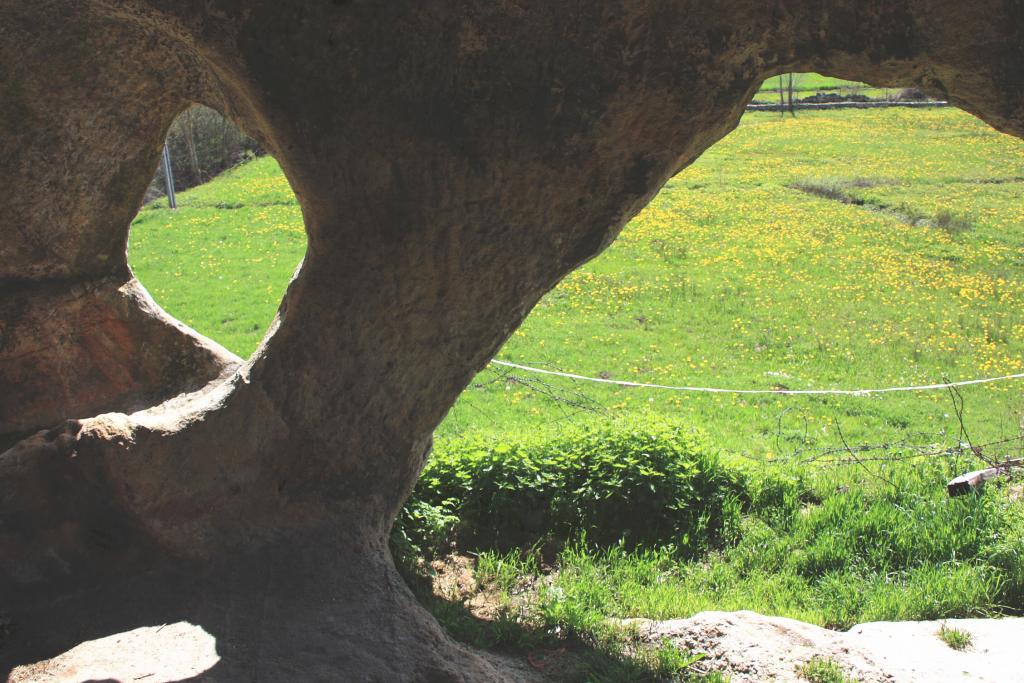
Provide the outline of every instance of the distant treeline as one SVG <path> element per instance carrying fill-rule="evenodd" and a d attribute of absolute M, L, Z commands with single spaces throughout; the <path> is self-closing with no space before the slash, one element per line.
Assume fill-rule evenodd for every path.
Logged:
<path fill-rule="evenodd" d="M 174 121 L 166 137 L 170 153 L 173 177 L 176 191 L 180 191 L 203 183 L 220 173 L 236 165 L 247 158 L 264 154 L 258 142 L 243 133 L 232 122 L 215 110 L 201 105 L 196 105 L 181 113 Z M 145 202 L 150 201 L 165 194 L 164 176 L 162 165 L 158 169 L 146 193 Z"/>

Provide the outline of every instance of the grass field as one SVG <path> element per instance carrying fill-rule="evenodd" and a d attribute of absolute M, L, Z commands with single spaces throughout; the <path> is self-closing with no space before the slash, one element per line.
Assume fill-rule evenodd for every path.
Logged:
<path fill-rule="evenodd" d="M 794 91 L 803 92 L 809 92 L 838 90 L 846 88 L 862 88 L 867 86 L 862 83 L 822 75 L 815 73 L 794 73 Z M 758 92 L 777 92 L 779 85 L 779 77 L 774 77 L 765 81 Z M 788 88 L 788 76 L 783 75 L 784 88 Z"/>
<path fill-rule="evenodd" d="M 578 680 L 644 680 L 671 677 L 686 668 L 687 657 L 661 650 L 647 653 L 644 666 L 620 660 L 621 640 L 607 632 L 606 617 L 680 617 L 705 609 L 753 609 L 837 627 L 872 619 L 919 619 L 991 614 L 1024 610 L 1024 515 L 1003 486 L 976 497 L 946 498 L 943 483 L 978 462 L 966 456 L 831 467 L 845 445 L 904 444 L 887 456 L 908 457 L 913 444 L 945 449 L 964 439 L 951 396 L 940 391 L 845 397 L 810 397 L 705 395 L 576 383 L 490 369 L 467 389 L 438 431 L 437 452 L 406 513 L 411 526 L 436 530 L 442 540 L 469 523 L 468 490 L 495 494 L 477 508 L 490 521 L 502 496 L 539 496 L 535 509 L 559 509 L 571 519 L 588 494 L 597 502 L 626 496 L 626 509 L 641 509 L 613 480 L 621 475 L 657 498 L 666 477 L 648 460 L 652 448 L 666 448 L 680 487 L 706 469 L 720 482 L 695 498 L 719 501 L 715 509 L 690 506 L 673 542 L 601 547 L 562 533 L 553 549 L 524 551 L 473 545 L 478 595 L 487 595 L 496 612 L 483 621 L 466 611 L 466 595 L 424 599 L 455 636 L 479 645 L 548 645 L 573 637 L 605 652 Z M 794 118 L 748 113 L 737 130 L 671 181 L 604 254 L 569 276 L 545 298 L 498 355 L 506 360 L 629 381 L 739 388 L 867 388 L 1024 372 L 1024 146 L 959 111 L 945 109 L 808 112 Z M 128 256 L 137 275 L 169 312 L 244 356 L 256 347 L 305 248 L 300 211 L 275 161 L 264 157 L 181 195 L 175 213 L 157 203 L 143 208 L 133 225 Z M 962 388 L 964 422 L 974 445 L 1019 437 L 1023 407 L 1020 381 Z M 696 461 L 669 434 L 693 425 L 704 431 Z M 585 486 L 562 490 L 573 451 L 574 477 L 586 476 L 590 461 L 609 471 Z M 553 434 L 596 425 L 613 431 L 566 444 Z M 673 424 L 661 441 L 649 445 L 647 424 Z M 991 458 L 1015 455 L 1020 441 L 985 449 Z M 720 543 L 692 545 L 714 526 Z M 610 528 L 597 506 L 595 529 Z M 451 480 L 470 487 L 453 494 Z"/>
<path fill-rule="evenodd" d="M 211 182 L 178 195 L 178 210 L 168 211 L 165 199 L 145 207 L 133 222 L 129 247 L 129 263 L 157 301 L 174 316 L 237 353 L 251 355 L 273 317 L 287 283 L 305 251 L 306 242 L 301 213 L 292 190 L 273 158 L 265 157 L 242 165 Z"/>
<path fill-rule="evenodd" d="M 796 73 L 794 77 L 793 85 L 794 97 L 798 99 L 820 92 L 830 92 L 854 94 L 860 94 L 875 99 L 887 99 L 893 97 L 900 92 L 902 88 L 874 88 L 863 83 L 826 76 L 815 73 Z M 767 80 L 763 83 L 756 95 L 757 101 L 775 103 L 778 99 L 778 93 L 780 86 L 779 76 Z M 788 91 L 788 77 L 784 75 L 781 87 L 782 91 Z"/>

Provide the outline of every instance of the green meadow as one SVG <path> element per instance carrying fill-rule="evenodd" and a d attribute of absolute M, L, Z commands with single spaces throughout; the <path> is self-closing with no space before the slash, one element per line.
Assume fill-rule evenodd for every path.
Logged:
<path fill-rule="evenodd" d="M 794 75 L 794 92 L 803 92 L 826 91 L 855 88 L 864 88 L 866 84 L 814 73 L 799 73 Z M 765 81 L 758 92 L 766 92 L 777 91 L 779 87 L 779 76 Z M 788 87 L 788 75 L 782 77 L 784 89 Z"/>
<path fill-rule="evenodd" d="M 812 95 L 818 92 L 834 92 L 842 94 L 860 94 L 875 99 L 888 99 L 896 96 L 903 89 L 899 88 L 875 88 L 860 82 L 846 80 L 814 73 L 798 73 L 794 75 L 792 87 L 796 99 Z M 789 87 L 788 75 L 784 75 L 780 85 L 780 77 L 771 78 L 763 82 L 756 95 L 756 100 L 763 102 L 777 102 L 779 88 L 788 93 Z"/>

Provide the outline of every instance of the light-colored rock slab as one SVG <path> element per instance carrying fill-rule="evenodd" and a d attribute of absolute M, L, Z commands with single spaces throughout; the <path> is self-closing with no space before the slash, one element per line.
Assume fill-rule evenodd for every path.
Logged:
<path fill-rule="evenodd" d="M 846 634 L 848 639 L 870 652 L 897 681 L 912 683 L 923 682 L 1019 683 L 1024 681 L 1024 618 L 966 619 L 946 620 L 946 626 L 971 633 L 973 645 L 963 651 L 954 650 L 945 644 L 937 635 L 942 622 L 876 622 L 855 626 Z"/>
<path fill-rule="evenodd" d="M 79 683 L 83 681 L 118 681 L 124 683 L 143 681 L 147 683 L 170 683 L 194 677 L 207 671 L 219 661 L 214 637 L 198 626 L 184 621 L 172 624 L 140 628 L 85 642 L 52 659 L 30 665 L 15 668 L 8 679 L 8 683 Z"/>
<path fill-rule="evenodd" d="M 842 667 L 848 677 L 861 683 L 1024 683 L 1024 618 L 970 619 L 923 622 L 879 622 L 859 625 L 846 632 L 837 632 L 788 618 L 763 616 L 753 612 L 702 612 L 691 618 L 662 621 L 632 619 L 621 622 L 638 629 L 644 640 L 657 644 L 667 639 L 686 650 L 707 655 L 697 666 L 706 671 L 716 670 L 730 675 L 732 683 L 800 682 L 805 680 L 798 673 L 800 666 L 816 656 L 834 660 Z M 937 636 L 942 623 L 971 633 L 973 645 L 965 651 L 954 651 Z"/>

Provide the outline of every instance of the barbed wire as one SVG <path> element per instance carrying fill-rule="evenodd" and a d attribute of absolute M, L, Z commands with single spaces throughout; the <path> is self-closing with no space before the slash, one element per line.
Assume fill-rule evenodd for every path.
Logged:
<path fill-rule="evenodd" d="M 995 377 L 921 385 L 855 389 L 740 389 L 690 386 L 678 386 L 636 382 L 597 377 L 591 377 L 579 374 L 540 368 L 494 359 L 489 362 L 495 365 L 516 369 L 520 371 L 559 377 L 588 382 L 614 385 L 624 387 L 654 389 L 685 392 L 749 395 L 840 395 L 861 397 L 875 394 L 920 391 L 949 390 L 953 388 L 1020 379 L 1024 379 L 1024 373 L 1019 373 Z"/>

